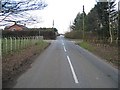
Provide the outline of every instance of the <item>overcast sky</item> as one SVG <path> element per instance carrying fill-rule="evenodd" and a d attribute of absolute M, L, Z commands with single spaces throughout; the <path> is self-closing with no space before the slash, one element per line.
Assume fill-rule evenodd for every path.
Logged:
<path fill-rule="evenodd" d="M 78 12 L 82 13 L 83 4 L 85 8 L 85 12 L 88 13 L 91 9 L 92 8 L 93 8 L 96 2 L 95 0 L 45 0 L 48 5 L 46 8 L 40 11 L 36 11 L 32 14 L 35 16 L 37 15 L 37 20 L 41 21 L 42 22 L 37 24 L 33 27 L 52 27 L 53 23 L 53 19 L 54 21 L 54 27 L 56 27 L 58 29 L 59 33 L 63 33 L 70 30 L 69 29 L 70 22 L 72 23 Z M 32 25 L 28 25 L 32 27 L 34 26 Z"/>
<path fill-rule="evenodd" d="M 53 25 L 53 19 L 54 21 L 54 27 L 57 28 L 59 33 L 64 33 L 68 31 L 69 31 L 70 21 L 71 23 L 72 24 L 76 16 L 80 11 L 81 14 L 83 10 L 83 6 L 84 4 L 85 12 L 87 13 L 93 8 L 96 3 L 96 0 L 42 0 L 44 1 L 49 5 L 42 10 L 32 11 L 30 11 L 30 12 L 35 19 L 38 20 L 39 23 L 35 24 L 27 24 L 27 27 L 33 28 L 37 28 L 44 27 L 49 28 L 50 26 L 50 29 Z"/>

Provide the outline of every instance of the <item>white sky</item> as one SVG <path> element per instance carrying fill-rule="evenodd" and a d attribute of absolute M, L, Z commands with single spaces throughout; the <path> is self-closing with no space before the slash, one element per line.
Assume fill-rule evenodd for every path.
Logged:
<path fill-rule="evenodd" d="M 72 24 L 75 18 L 78 13 L 78 12 L 82 13 L 83 7 L 84 4 L 85 12 L 87 13 L 93 8 L 96 3 L 96 0 L 45 0 L 45 1 L 48 5 L 47 7 L 42 10 L 36 11 L 30 11 L 30 12 L 34 18 L 35 18 L 41 23 L 33 24 L 27 24 L 27 27 L 36 28 L 44 27 L 49 28 L 50 26 L 50 29 L 53 25 L 53 19 L 54 21 L 54 27 L 57 28 L 59 33 L 66 33 L 64 32 L 69 31 L 70 21 L 71 23 Z"/>
<path fill-rule="evenodd" d="M 84 5 L 86 14 L 87 13 L 92 9 L 90 8 L 93 8 L 96 2 L 95 0 L 45 0 L 48 5 L 47 7 L 40 11 L 36 11 L 32 14 L 35 16 L 37 15 L 37 19 L 39 20 L 40 18 L 40 22 L 42 19 L 42 22 L 35 25 L 34 26 L 34 27 L 52 27 L 53 23 L 53 19 L 54 21 L 54 27 L 57 28 L 59 33 L 63 33 L 70 30 L 69 29 L 70 22 L 72 23 L 78 12 L 82 13 L 83 3 Z M 33 27 L 33 26 L 34 25 L 28 25 L 30 28 L 30 26 Z"/>

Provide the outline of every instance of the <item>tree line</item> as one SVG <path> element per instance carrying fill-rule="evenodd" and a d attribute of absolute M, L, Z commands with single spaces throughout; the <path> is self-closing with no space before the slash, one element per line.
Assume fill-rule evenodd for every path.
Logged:
<path fill-rule="evenodd" d="M 20 31 L 12 31 L 5 29 L 7 30 L 2 30 L 2 38 L 6 38 L 13 37 L 11 38 L 15 37 L 18 38 L 28 37 L 39 36 L 43 36 L 43 39 L 56 39 L 56 38 L 58 34 L 58 30 L 55 28 L 27 28 L 27 29 Z"/>
<path fill-rule="evenodd" d="M 73 24 L 70 27 L 71 31 L 66 33 L 66 37 L 69 37 L 74 38 L 70 36 L 77 36 L 77 38 L 83 38 L 83 32 L 85 35 L 84 39 L 93 39 L 102 40 L 104 42 L 109 42 L 110 44 L 114 43 L 114 40 L 117 44 L 119 40 L 118 34 L 119 32 L 119 22 L 120 14 L 119 16 L 120 11 L 115 8 L 117 4 L 116 5 L 115 0 L 113 1 L 110 0 L 108 3 L 108 1 L 104 2 L 97 2 L 97 3 L 94 7 L 94 9 L 93 7 L 87 15 L 84 11 L 81 13 L 79 12 L 74 20 Z M 78 33 L 80 36 L 77 35 Z M 72 35 L 75 34 L 76 34 L 76 35 Z"/>

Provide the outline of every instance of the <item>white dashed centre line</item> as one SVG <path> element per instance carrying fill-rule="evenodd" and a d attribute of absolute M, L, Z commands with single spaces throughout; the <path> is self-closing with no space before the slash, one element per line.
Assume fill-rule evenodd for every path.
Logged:
<path fill-rule="evenodd" d="M 71 69 L 72 73 L 75 83 L 79 83 L 76 75 L 74 69 L 70 60 L 69 56 L 67 56 L 68 61 Z"/>
<path fill-rule="evenodd" d="M 76 75 L 74 69 L 70 60 L 69 56 L 67 54 L 67 59 L 69 63 L 72 73 L 75 83 L 79 83 Z M 66 48 L 65 47 L 64 42 L 62 40 L 62 44 L 65 52 L 67 52 Z"/>
<path fill-rule="evenodd" d="M 65 47 L 66 46 L 63 46 L 65 53 L 67 51 Z"/>

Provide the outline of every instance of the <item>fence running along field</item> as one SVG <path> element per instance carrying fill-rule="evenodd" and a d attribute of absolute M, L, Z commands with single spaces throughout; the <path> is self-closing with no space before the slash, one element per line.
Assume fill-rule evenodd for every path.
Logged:
<path fill-rule="evenodd" d="M 0 36 L 0 57 L 2 57 L 2 38 Z"/>
<path fill-rule="evenodd" d="M 33 36 L 31 37 L 12 37 L 2 38 L 2 55 L 11 54 L 14 52 L 16 52 L 28 47 L 37 44 L 35 43 L 40 43 L 38 42 L 42 41 L 43 37 L 41 36 Z"/>

